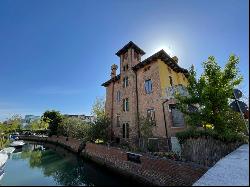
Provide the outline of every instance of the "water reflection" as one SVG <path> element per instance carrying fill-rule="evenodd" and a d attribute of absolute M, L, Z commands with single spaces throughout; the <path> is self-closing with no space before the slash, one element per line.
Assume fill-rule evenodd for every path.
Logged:
<path fill-rule="evenodd" d="M 11 160 L 18 162 L 22 160 L 27 162 L 30 169 L 27 171 L 22 171 L 22 168 L 16 168 L 23 172 L 27 172 L 27 176 L 31 172 L 35 171 L 35 169 L 40 169 L 41 173 L 41 176 L 53 178 L 53 184 L 51 181 L 48 185 L 86 185 L 90 186 L 97 185 L 129 185 L 133 181 L 128 181 L 122 178 L 115 176 L 103 171 L 91 164 L 83 161 L 83 160 L 78 158 L 70 152 L 58 146 L 47 144 L 42 145 L 34 143 L 28 143 L 11 155 Z M 30 179 L 29 184 L 26 183 L 22 184 L 18 183 L 18 176 L 11 174 L 11 171 L 7 171 L 8 175 L 3 177 L 9 178 L 9 180 L 3 178 L 4 185 L 13 185 L 11 184 L 6 184 L 11 181 L 11 177 L 14 177 L 17 185 L 30 185 L 30 184 L 37 185 L 37 181 Z"/>

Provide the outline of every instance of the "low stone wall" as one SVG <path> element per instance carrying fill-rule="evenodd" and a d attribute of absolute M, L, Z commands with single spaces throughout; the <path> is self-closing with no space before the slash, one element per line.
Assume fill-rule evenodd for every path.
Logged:
<path fill-rule="evenodd" d="M 78 149 L 81 143 L 81 141 L 73 138 L 68 138 L 68 141 L 66 140 L 67 138 L 62 136 L 43 137 L 31 136 L 19 136 L 20 139 L 25 140 L 37 141 L 53 143 L 53 144 L 57 144 L 75 153 L 79 152 L 78 151 Z"/>
<path fill-rule="evenodd" d="M 209 138 L 199 138 L 195 139 L 191 138 L 185 141 L 185 143 L 181 145 L 182 151 L 182 157 L 186 159 L 188 161 L 194 162 L 198 164 L 210 167 L 212 166 L 218 161 L 225 156 L 230 153 L 242 144 L 238 142 L 234 143 L 224 143 L 218 140 L 213 139 L 208 137 Z"/>
<path fill-rule="evenodd" d="M 145 184 L 158 185 L 192 185 L 196 181 L 206 172 L 208 168 L 204 167 L 191 163 L 187 163 L 175 161 L 168 159 L 161 159 L 144 155 L 140 156 L 141 163 L 135 163 L 127 160 L 127 154 L 124 150 L 114 147 L 108 147 L 108 146 L 90 143 L 87 143 L 85 149 L 80 153 L 87 158 L 88 158 L 97 163 L 125 176 L 133 178 Z M 67 142 L 65 137 L 58 137 L 55 136 L 47 138 L 27 137 L 21 139 L 32 140 L 50 142 L 59 144 L 72 151 L 77 152 L 81 142 L 77 140 L 70 138 Z"/>

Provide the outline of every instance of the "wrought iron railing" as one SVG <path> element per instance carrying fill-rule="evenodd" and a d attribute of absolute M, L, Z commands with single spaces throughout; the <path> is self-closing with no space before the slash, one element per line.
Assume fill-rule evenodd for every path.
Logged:
<path fill-rule="evenodd" d="M 175 98 L 176 93 L 177 94 L 180 94 L 182 96 L 188 96 L 188 92 L 186 87 L 181 84 L 172 86 L 166 88 L 166 97 L 167 99 L 174 98 Z"/>

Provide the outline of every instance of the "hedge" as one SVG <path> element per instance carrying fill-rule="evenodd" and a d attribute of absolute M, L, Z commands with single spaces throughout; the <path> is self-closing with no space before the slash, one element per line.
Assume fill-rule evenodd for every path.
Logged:
<path fill-rule="evenodd" d="M 220 134 L 215 131 L 211 129 L 201 130 L 194 129 L 190 129 L 185 131 L 176 133 L 176 137 L 177 137 L 181 145 L 182 144 L 188 139 L 192 138 L 196 138 L 195 139 L 202 137 L 211 137 L 217 140 L 219 140 L 226 143 L 242 142 L 246 143 L 247 142 L 247 138 L 243 135 L 234 133 L 229 133 Z"/>

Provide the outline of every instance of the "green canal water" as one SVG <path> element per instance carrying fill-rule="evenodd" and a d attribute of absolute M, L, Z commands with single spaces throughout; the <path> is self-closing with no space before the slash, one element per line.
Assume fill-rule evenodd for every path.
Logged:
<path fill-rule="evenodd" d="M 3 177 L 0 182 L 0 185 L 6 186 L 9 185 L 13 186 L 16 185 L 36 186 L 47 185 L 59 186 L 64 185 L 90 186 L 103 185 L 111 186 L 124 185 L 130 185 L 137 184 L 134 182 L 109 172 L 105 170 L 90 162 L 84 161 L 84 158 L 79 158 L 75 155 L 68 151 L 58 146 L 53 145 L 49 144 L 43 144 L 28 142 L 20 149 L 16 149 L 14 153 L 10 154 L 4 168 L 4 173 Z"/>

